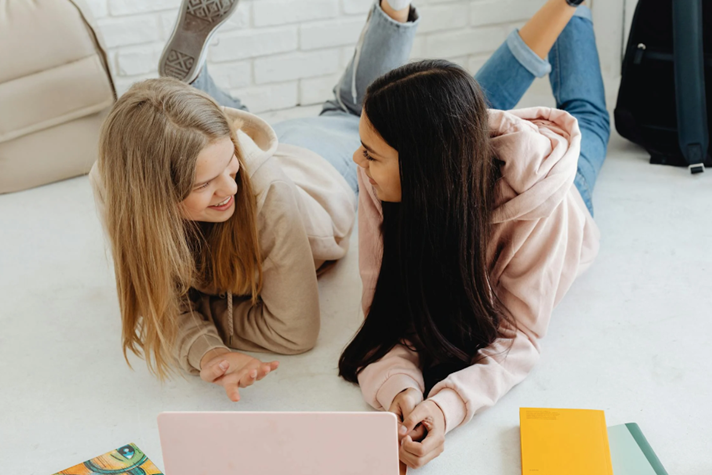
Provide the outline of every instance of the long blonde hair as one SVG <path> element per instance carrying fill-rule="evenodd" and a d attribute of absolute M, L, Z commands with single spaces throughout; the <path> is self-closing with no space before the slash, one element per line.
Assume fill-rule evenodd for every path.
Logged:
<path fill-rule="evenodd" d="M 178 333 L 177 315 L 187 309 L 189 289 L 196 283 L 218 291 L 250 296 L 256 303 L 262 284 L 261 260 L 257 234 L 255 197 L 238 145 L 235 128 L 217 103 L 206 94 L 176 80 L 163 78 L 148 80 L 135 84 L 117 101 L 103 125 L 99 148 L 98 170 L 104 185 L 105 222 L 111 245 L 122 321 L 122 342 L 125 359 L 129 350 L 145 360 L 150 370 L 162 380 L 170 373 L 175 362 L 173 349 Z M 235 199 L 236 209 L 231 218 L 222 223 L 196 223 L 182 218 L 180 204 L 193 189 L 198 153 L 210 143 L 230 136 L 241 166 L 236 178 L 238 189 Z"/>

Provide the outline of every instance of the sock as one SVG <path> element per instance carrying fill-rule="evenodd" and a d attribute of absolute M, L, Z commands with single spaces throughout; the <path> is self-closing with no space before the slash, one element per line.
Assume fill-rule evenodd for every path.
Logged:
<path fill-rule="evenodd" d="M 397 11 L 401 10 L 409 6 L 411 2 L 411 0 L 386 0 L 387 2 L 391 7 L 392 8 Z"/>

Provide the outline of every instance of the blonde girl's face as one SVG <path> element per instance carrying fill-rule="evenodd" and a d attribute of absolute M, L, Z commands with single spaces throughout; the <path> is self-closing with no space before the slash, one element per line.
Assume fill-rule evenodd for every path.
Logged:
<path fill-rule="evenodd" d="M 375 191 L 378 199 L 388 202 L 401 202 L 401 187 L 398 151 L 391 147 L 374 128 L 363 110 L 360 120 L 359 131 L 362 145 L 356 151 L 353 156 L 354 162 L 363 169 Z"/>
<path fill-rule="evenodd" d="M 197 159 L 194 184 L 192 191 L 187 198 L 180 203 L 183 216 L 186 220 L 209 222 L 223 222 L 229 219 L 235 211 L 235 197 L 237 190 L 236 176 L 240 168 L 240 164 L 235 154 L 235 147 L 229 136 L 210 143 L 200 152 Z"/>

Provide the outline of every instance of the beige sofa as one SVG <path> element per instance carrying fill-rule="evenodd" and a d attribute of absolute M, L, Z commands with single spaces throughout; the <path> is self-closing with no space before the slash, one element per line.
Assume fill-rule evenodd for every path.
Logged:
<path fill-rule="evenodd" d="M 87 173 L 96 159 L 99 130 L 103 119 L 116 98 L 105 52 L 89 11 L 80 0 L 0 0 L 0 193 L 17 191 Z"/>

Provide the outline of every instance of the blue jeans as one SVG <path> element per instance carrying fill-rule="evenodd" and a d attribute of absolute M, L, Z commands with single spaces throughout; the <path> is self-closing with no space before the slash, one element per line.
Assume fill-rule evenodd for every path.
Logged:
<path fill-rule="evenodd" d="M 376 1 L 370 12 L 353 56 L 344 73 L 334 89 L 334 97 L 324 103 L 320 116 L 291 119 L 277 123 L 273 127 L 280 142 L 299 146 L 315 152 L 331 163 L 346 180 L 354 191 L 358 193 L 357 167 L 352 158 L 355 151 L 360 147 L 359 122 L 363 100 L 367 87 L 378 77 L 406 63 L 409 57 L 419 20 L 417 10 L 411 7 L 409 21 L 405 23 L 397 22 L 386 15 L 380 7 L 380 1 Z M 246 110 L 240 100 L 233 97 L 216 87 L 205 66 L 192 85 L 208 93 L 221 105 Z"/>
<path fill-rule="evenodd" d="M 535 77 L 542 77 L 548 73 L 557 108 L 567 111 L 578 120 L 582 136 L 578 168 L 574 183 L 593 216 L 592 191 L 599 172 L 605 159 L 610 132 L 609 115 L 606 108 L 605 95 L 591 18 L 591 10 L 585 6 L 580 6 L 571 20 L 561 33 L 549 54 L 548 61 L 540 58 L 524 43 L 517 31 L 513 31 L 506 40 L 475 75 L 492 108 L 504 110 L 513 109 L 532 83 Z"/>

